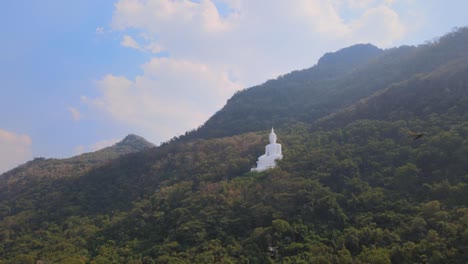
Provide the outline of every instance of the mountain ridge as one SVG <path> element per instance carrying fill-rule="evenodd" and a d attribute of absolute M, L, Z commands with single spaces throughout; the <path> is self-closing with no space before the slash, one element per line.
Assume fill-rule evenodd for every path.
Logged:
<path fill-rule="evenodd" d="M 206 121 L 204 125 L 195 130 L 186 133 L 180 140 L 189 140 L 197 138 L 204 138 L 221 137 L 267 129 L 273 125 L 276 127 L 289 125 L 296 122 L 304 122 L 309 123 L 341 109 L 349 106 L 355 102 L 391 85 L 405 80 L 416 74 L 429 72 L 450 60 L 455 60 L 460 56 L 467 53 L 468 28 L 460 28 L 455 31 L 447 34 L 432 42 L 417 46 L 403 46 L 382 51 L 371 45 L 357 45 L 334 52 L 322 57 L 322 62 L 310 68 L 299 71 L 294 71 L 259 85 L 238 92 L 227 102 L 225 106 Z M 343 67 L 328 67 L 325 62 L 330 58 L 345 57 L 352 55 L 353 63 Z M 359 56 L 364 53 L 368 55 Z"/>
<path fill-rule="evenodd" d="M 426 102 L 422 105 L 412 105 L 413 111 L 419 111 L 418 115 L 422 115 L 424 111 L 433 114 L 436 108 L 445 105 L 440 109 L 443 111 L 449 110 L 453 107 L 458 107 L 457 111 L 462 115 L 468 111 L 468 106 L 466 101 L 462 100 L 468 96 L 468 90 L 464 88 L 468 85 L 468 79 L 466 74 L 468 71 L 468 55 L 449 62 L 440 66 L 429 72 L 416 75 L 409 79 L 402 82 L 393 84 L 365 98 L 360 99 L 359 101 L 345 108 L 319 119 L 314 123 L 317 125 L 331 125 L 326 121 L 336 122 L 340 120 L 345 120 L 350 123 L 360 118 L 358 117 L 351 117 L 351 115 L 359 115 L 359 112 L 368 119 L 388 119 L 389 117 L 382 116 L 378 117 L 376 116 L 382 108 L 389 110 L 404 106 L 405 108 L 409 108 L 410 102 L 423 101 L 421 98 L 425 98 L 431 103 Z M 396 94 L 407 92 L 412 90 L 411 97 L 403 97 Z M 457 83 L 448 88 L 443 85 L 453 80 L 457 80 Z M 404 99 L 397 101 L 392 99 L 396 97 Z M 426 110 L 429 104 L 433 110 Z M 344 125 L 342 122 L 340 125 L 334 124 L 335 127 Z M 397 117 L 402 119 L 402 116 Z"/>
<path fill-rule="evenodd" d="M 0 187 L 5 181 L 19 180 L 24 177 L 22 180 L 29 179 L 28 175 L 34 175 L 34 177 L 45 177 L 50 176 L 49 171 L 59 171 L 58 173 L 63 175 L 64 174 L 69 176 L 80 175 L 94 167 L 102 165 L 111 160 L 127 154 L 141 151 L 150 148 L 155 147 L 155 145 L 147 141 L 142 137 L 133 134 L 129 134 L 125 138 L 111 146 L 92 152 L 82 154 L 68 158 L 62 159 L 48 158 L 36 158 L 7 172 L 0 174 Z M 16 179 L 12 179 L 12 175 L 16 175 Z"/>

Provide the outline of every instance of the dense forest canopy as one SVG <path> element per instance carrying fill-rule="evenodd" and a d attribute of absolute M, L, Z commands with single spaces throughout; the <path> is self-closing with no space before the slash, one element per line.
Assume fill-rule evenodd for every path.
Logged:
<path fill-rule="evenodd" d="M 369 44 L 353 46 L 324 56 L 311 68 L 291 73 L 235 94 L 222 109 L 198 129 L 155 148 L 136 135 L 128 138 L 115 148 L 86 154 L 65 160 L 37 159 L 0 176 L 0 263 L 468 263 L 468 69 L 468 28 L 461 28 L 442 37 L 436 41 L 415 47 L 404 46 L 383 51 Z M 277 168 L 258 173 L 249 171 L 267 143 L 267 132 L 274 123 L 284 155 Z M 415 141 L 409 131 L 425 134 Z"/>

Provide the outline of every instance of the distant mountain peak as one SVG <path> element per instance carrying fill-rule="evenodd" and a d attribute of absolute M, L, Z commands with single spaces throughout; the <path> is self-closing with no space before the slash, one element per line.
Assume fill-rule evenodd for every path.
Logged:
<path fill-rule="evenodd" d="M 114 145 L 118 147 L 123 147 L 125 146 L 135 148 L 141 150 L 143 149 L 155 147 L 156 146 L 152 143 L 151 143 L 142 137 L 134 134 L 129 134 L 121 141 Z"/>
<path fill-rule="evenodd" d="M 22 178 L 27 179 L 31 177 L 38 177 L 42 176 L 56 178 L 60 178 L 66 176 L 83 174 L 96 167 L 124 155 L 139 152 L 156 146 L 139 135 L 129 134 L 121 141 L 113 145 L 94 152 L 84 153 L 80 155 L 65 159 L 51 159 L 37 158 L 8 172 L 0 175 L 0 185 L 2 179 L 17 178 L 13 181 L 21 180 Z"/>
<path fill-rule="evenodd" d="M 335 52 L 329 52 L 324 54 L 319 60 L 317 66 L 335 66 L 338 64 L 350 66 L 360 63 L 363 61 L 370 59 L 378 55 L 384 51 L 371 44 L 358 44 L 345 48 L 341 49 Z"/>

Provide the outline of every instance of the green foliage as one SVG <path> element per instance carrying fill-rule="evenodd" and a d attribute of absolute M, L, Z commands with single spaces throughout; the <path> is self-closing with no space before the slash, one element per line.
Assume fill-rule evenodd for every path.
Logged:
<path fill-rule="evenodd" d="M 162 145 L 116 158 L 95 153 L 63 161 L 37 159 L 0 177 L 0 263 L 379 263 L 468 263 L 468 164 L 468 114 L 467 75 L 466 28 L 426 45 L 371 52 L 364 62 L 350 55 L 343 66 L 337 65 L 332 53 L 314 68 L 287 75 L 236 95 L 213 120 L 226 125 L 214 128 L 209 124 L 198 132 Z M 285 155 L 276 168 L 259 173 L 249 171 L 268 140 L 262 124 L 250 127 L 255 122 L 275 112 L 274 120 L 286 120 L 289 126 L 277 130 Z M 360 97 L 376 89 L 383 89 L 360 103 L 351 97 L 339 101 L 336 97 L 355 91 Z M 245 121 L 234 133 L 250 129 L 257 132 L 221 138 L 210 138 L 225 134 L 240 120 Z M 243 112 L 258 104 L 283 107 L 259 110 L 260 114 L 247 115 Z M 424 138 L 413 140 L 407 134 L 406 129 L 424 132 Z M 308 101 L 317 91 L 326 88 L 317 98 L 330 100 L 322 104 Z M 248 95 L 273 94 L 264 101 L 249 101 Z M 289 103 L 277 105 L 280 100 L 291 103 L 297 100 L 298 107 L 288 110 Z M 352 107 L 334 113 L 337 108 L 348 105 L 348 100 L 353 101 Z M 334 114 L 313 123 L 309 122 L 328 113 Z M 297 119 L 290 116 L 300 113 Z"/>
<path fill-rule="evenodd" d="M 358 255 L 358 260 L 362 262 L 362 263 L 383 264 L 389 264 L 391 263 L 389 251 L 387 249 L 377 248 L 370 249 L 364 247 L 363 251 Z"/>

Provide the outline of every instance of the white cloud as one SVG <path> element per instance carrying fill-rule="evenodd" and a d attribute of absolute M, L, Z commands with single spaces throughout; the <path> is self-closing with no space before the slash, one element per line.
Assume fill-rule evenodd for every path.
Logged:
<path fill-rule="evenodd" d="M 129 28 L 145 28 L 155 32 L 166 29 L 167 23 L 179 29 L 184 30 L 178 34 L 192 30 L 210 32 L 219 32 L 229 29 L 229 24 L 226 20 L 221 18 L 214 3 L 208 0 L 202 0 L 198 3 L 190 1 L 156 0 L 141 1 L 135 0 L 121 0 L 116 3 L 114 12 L 113 25 L 115 29 L 123 30 Z"/>
<path fill-rule="evenodd" d="M 102 140 L 95 143 L 88 148 L 92 151 L 96 151 L 113 145 L 120 141 L 118 140 L 120 139 L 109 139 L 105 140 Z"/>
<path fill-rule="evenodd" d="M 80 145 L 76 147 L 75 146 L 74 153 L 76 155 L 78 155 L 84 153 L 97 151 L 104 148 L 111 146 L 115 144 L 120 141 L 117 139 L 110 139 L 106 140 L 102 140 L 97 142 L 93 144 L 88 146 Z"/>
<path fill-rule="evenodd" d="M 142 134 L 156 142 L 166 141 L 178 133 L 183 133 L 202 124 L 212 113 L 221 108 L 232 93 L 242 88 L 229 80 L 228 73 L 220 69 L 213 69 L 203 64 L 180 60 L 165 58 L 154 58 L 142 66 L 144 74 L 132 80 L 122 76 L 107 75 L 97 83 L 103 96 L 93 99 L 83 98 L 85 102 L 103 110 L 110 115 L 113 119 L 139 129 L 138 133 Z"/>
<path fill-rule="evenodd" d="M 82 145 L 78 145 L 80 146 L 75 147 L 74 151 L 74 155 L 79 155 L 86 152 L 86 147 Z"/>
<path fill-rule="evenodd" d="M 121 42 L 121 45 L 125 47 L 128 47 L 140 50 L 143 50 L 139 44 L 130 36 L 125 34 Z"/>
<path fill-rule="evenodd" d="M 74 121 L 78 121 L 82 119 L 82 115 L 79 110 L 73 107 L 68 107 L 67 109 L 70 113 L 72 117 L 72 118 Z"/>
<path fill-rule="evenodd" d="M 393 43 L 395 39 L 399 39 L 403 37 L 406 32 L 406 28 L 401 22 L 398 14 L 390 8 L 386 6 L 381 6 L 369 9 L 365 11 L 361 19 L 353 22 L 351 26 L 355 29 L 353 33 L 356 38 L 364 39 L 383 46 L 389 46 Z M 381 35 L 379 31 L 390 32 L 392 33 L 388 35 Z"/>
<path fill-rule="evenodd" d="M 295 69 L 311 66 L 323 53 L 357 43 L 366 43 L 370 42 L 383 47 L 389 47 L 403 37 L 406 26 L 392 7 L 392 1 L 384 0 L 369 0 L 365 1 L 347 0 L 334 0 L 260 1 L 239 0 L 235 1 L 220 0 L 214 1 L 205 0 L 198 3 L 190 1 L 152 0 L 141 1 L 137 0 L 121 0 L 116 3 L 112 24 L 113 30 L 124 32 L 134 39 L 143 35 L 150 44 L 166 49 L 173 58 L 192 61 L 201 62 L 212 67 L 228 67 L 236 76 L 241 83 L 250 86 Z M 216 8 L 215 3 L 231 5 L 230 12 L 221 14 Z M 342 10 L 347 10 L 348 16 L 344 19 Z"/>
<path fill-rule="evenodd" d="M 152 42 L 150 42 L 150 43 L 145 46 L 144 45 L 144 50 L 151 51 L 149 52 L 155 53 L 159 53 L 163 51 L 163 50 L 162 46 L 156 43 Z"/>
<path fill-rule="evenodd" d="M 352 0 L 346 1 L 342 0 L 326 1 L 317 1 L 301 0 L 299 5 L 297 5 L 297 14 L 304 14 L 309 18 L 309 22 L 315 31 L 321 33 L 322 37 L 329 38 L 328 41 L 339 40 L 348 45 L 356 43 L 371 43 L 383 47 L 389 47 L 404 36 L 406 32 L 406 27 L 396 12 L 391 6 L 394 1 L 386 0 L 364 0 L 360 1 Z M 340 11 L 346 6 L 348 14 L 355 13 L 356 15 L 345 20 L 340 15 Z"/>
<path fill-rule="evenodd" d="M 108 114 L 115 120 L 133 127 L 155 142 L 168 139 L 189 129 L 195 128 L 202 123 L 225 103 L 235 90 L 257 84 L 293 70 L 311 67 L 324 52 L 332 51 L 357 43 L 373 43 L 383 47 L 390 47 L 405 35 L 407 26 L 392 6 L 394 1 L 386 0 L 298 0 L 294 1 L 202 0 L 198 2 L 179 0 L 120 0 L 116 3 L 111 26 L 113 31 L 124 35 L 121 45 L 142 51 L 158 53 L 163 49 L 169 54 L 170 58 L 152 58 L 142 66 L 143 73 L 137 77 L 106 75 L 98 83 L 101 95 L 93 99 L 84 99 Z M 229 6 L 219 11 L 215 5 Z M 399 5 L 405 2 L 410 0 L 399 0 Z"/>
<path fill-rule="evenodd" d="M 120 44 L 125 47 L 136 49 L 140 51 L 148 51 L 154 53 L 159 53 L 163 50 L 161 46 L 161 45 L 158 44 L 147 39 L 146 42 L 149 42 L 145 45 L 141 45 L 132 37 L 128 35 L 124 35 Z"/>
<path fill-rule="evenodd" d="M 313 32 L 316 32 L 324 34 L 330 34 L 334 35 L 338 37 L 341 35 L 350 33 L 350 29 L 342 20 L 339 14 L 337 9 L 337 5 L 332 3 L 331 1 L 319 1 L 301 0 L 295 5 L 293 11 L 295 16 L 301 17 L 301 19 L 305 25 L 310 25 Z"/>
<path fill-rule="evenodd" d="M 23 134 L 18 134 L 6 130 L 0 129 L 0 173 L 4 172 L 26 161 L 32 157 L 31 146 L 32 142 L 31 138 L 27 135 Z"/>

